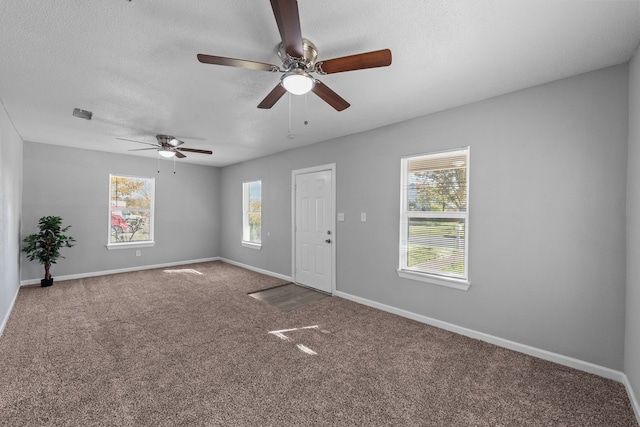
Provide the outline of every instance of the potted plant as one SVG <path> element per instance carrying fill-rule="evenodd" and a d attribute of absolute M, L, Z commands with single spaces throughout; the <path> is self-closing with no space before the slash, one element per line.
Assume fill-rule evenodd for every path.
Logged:
<path fill-rule="evenodd" d="M 65 258 L 60 253 L 61 247 L 72 247 L 75 240 L 73 237 L 64 234 L 71 226 L 61 227 L 62 219 L 58 216 L 45 216 L 40 219 L 38 224 L 39 232 L 28 236 L 22 241 L 27 244 L 23 249 L 30 261 L 37 260 L 44 265 L 45 271 L 45 277 L 41 281 L 41 287 L 50 286 L 53 284 L 53 279 L 50 273 L 50 266 L 55 263 L 59 257 Z"/>

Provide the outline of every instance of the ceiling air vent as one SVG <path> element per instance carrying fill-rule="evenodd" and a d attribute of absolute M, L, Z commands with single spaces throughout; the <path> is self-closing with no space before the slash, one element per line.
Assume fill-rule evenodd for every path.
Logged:
<path fill-rule="evenodd" d="M 89 120 L 93 119 L 92 118 L 92 112 L 90 111 L 74 108 L 73 112 L 73 116 L 84 119 Z"/>

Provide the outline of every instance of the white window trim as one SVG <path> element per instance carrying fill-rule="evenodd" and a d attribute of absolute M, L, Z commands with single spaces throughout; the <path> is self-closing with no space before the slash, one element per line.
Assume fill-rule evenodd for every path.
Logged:
<path fill-rule="evenodd" d="M 408 269 L 398 269 L 397 272 L 398 276 L 402 278 L 419 281 L 435 285 L 452 288 L 460 290 L 467 291 L 472 283 L 466 280 L 458 280 L 453 278 L 435 275 Z"/>
<path fill-rule="evenodd" d="M 261 250 L 262 244 L 260 243 L 253 242 L 242 240 L 241 244 L 242 244 L 243 247 L 251 248 L 249 249 Z"/>
<path fill-rule="evenodd" d="M 157 243 L 154 241 L 146 241 L 142 242 L 128 242 L 110 243 L 105 246 L 109 250 L 131 249 L 136 248 L 153 247 Z"/>
<path fill-rule="evenodd" d="M 107 232 L 107 241 L 106 248 L 109 250 L 132 249 L 137 248 L 152 247 L 156 244 L 154 235 L 155 231 L 154 221 L 155 221 L 155 177 L 148 177 L 113 173 L 115 174 L 109 174 L 108 189 L 109 198 L 111 195 L 111 180 L 113 176 L 141 179 L 148 179 L 152 182 L 151 189 L 152 193 L 150 211 L 150 240 L 145 241 L 123 242 L 111 243 L 111 208 L 109 204 L 107 217 L 109 226 Z"/>
<path fill-rule="evenodd" d="M 469 239 L 469 196 L 470 192 L 469 188 L 470 166 L 470 147 L 463 147 L 455 149 L 438 152 L 403 156 L 401 168 L 401 186 L 400 227 L 399 268 L 396 270 L 399 277 L 460 290 L 467 291 L 471 284 L 468 273 L 469 249 L 468 241 Z M 407 162 L 410 159 L 422 156 L 449 156 L 462 151 L 466 152 L 467 158 L 467 208 L 464 213 L 442 212 L 437 212 L 437 217 L 442 218 L 465 218 L 465 268 L 464 277 L 447 276 L 424 272 L 407 267 L 407 252 L 403 247 L 404 241 L 403 237 L 407 232 L 409 214 L 406 210 L 408 199 L 408 193 L 406 190 L 408 184 Z M 435 217 L 436 215 L 419 212 L 412 212 L 410 216 L 417 217 Z"/>
<path fill-rule="evenodd" d="M 262 242 L 257 242 L 246 240 L 244 238 L 244 232 L 248 225 L 247 223 L 249 210 L 248 203 L 248 194 L 249 184 L 256 182 L 261 182 L 261 200 L 262 198 L 262 179 L 253 179 L 255 180 L 247 181 L 243 182 L 242 203 L 242 236 L 241 245 L 244 247 L 256 250 L 261 250 Z M 262 208 L 260 212 L 262 219 Z M 260 227 L 262 230 L 262 220 Z"/>

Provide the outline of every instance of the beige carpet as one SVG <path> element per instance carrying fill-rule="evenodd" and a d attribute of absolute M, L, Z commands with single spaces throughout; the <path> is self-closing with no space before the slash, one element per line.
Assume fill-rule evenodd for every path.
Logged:
<path fill-rule="evenodd" d="M 246 294 L 275 286 L 285 282 L 220 262 L 189 265 L 167 273 L 161 269 L 55 283 L 51 288 L 27 287 L 21 289 L 12 315 L 0 340 L 0 426 L 350 426 L 637 426 L 623 386 L 618 383 L 458 335 L 334 297 L 286 313 Z"/>

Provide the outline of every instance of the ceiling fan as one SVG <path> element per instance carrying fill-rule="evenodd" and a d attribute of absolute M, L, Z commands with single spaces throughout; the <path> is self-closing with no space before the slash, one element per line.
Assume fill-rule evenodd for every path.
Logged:
<path fill-rule="evenodd" d="M 263 100 L 257 107 L 264 109 L 270 108 L 287 92 L 298 95 L 304 94 L 310 91 L 314 93 L 339 112 L 347 108 L 351 105 L 327 86 L 309 74 L 314 73 L 322 75 L 364 69 L 388 66 L 391 64 L 391 51 L 387 49 L 379 50 L 321 61 L 316 61 L 317 55 L 317 50 L 314 44 L 301 36 L 301 31 L 297 0 L 270 0 L 277 25 L 281 36 L 282 42 L 279 47 L 278 54 L 282 61 L 282 68 L 277 65 L 247 60 L 201 54 L 196 55 L 199 61 L 206 64 L 222 65 L 248 69 L 283 73 L 281 81 Z"/>
<path fill-rule="evenodd" d="M 140 141 L 122 138 L 117 138 L 115 139 L 145 144 L 153 147 L 147 148 L 133 149 L 127 151 L 133 151 L 156 150 L 162 157 L 169 158 L 174 156 L 178 158 L 185 158 L 186 156 L 181 152 L 189 152 L 212 155 L 212 151 L 182 147 L 179 146 L 185 143 L 184 142 L 172 136 L 160 134 L 156 136 L 158 143 L 156 144 Z"/>

